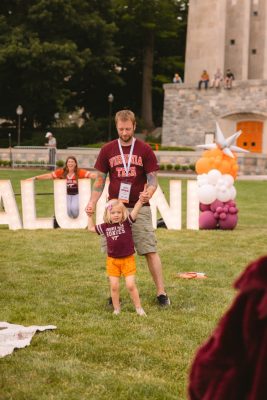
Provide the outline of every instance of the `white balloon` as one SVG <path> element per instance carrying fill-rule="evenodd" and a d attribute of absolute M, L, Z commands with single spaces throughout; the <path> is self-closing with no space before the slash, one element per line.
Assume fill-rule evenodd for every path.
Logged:
<path fill-rule="evenodd" d="M 203 185 L 208 183 L 208 177 L 206 173 L 204 173 L 197 176 L 197 182 L 199 187 Z"/>
<path fill-rule="evenodd" d="M 205 184 L 198 188 L 198 193 L 199 201 L 204 204 L 211 204 L 215 199 L 216 201 L 216 191 L 214 186 L 210 184 Z"/>
<path fill-rule="evenodd" d="M 223 185 L 224 186 L 222 190 L 221 187 L 217 188 L 216 193 L 216 197 L 219 201 L 226 202 L 230 200 L 231 198 L 231 194 L 232 194 L 231 190 Z"/>
<path fill-rule="evenodd" d="M 223 185 L 220 185 L 219 189 L 220 191 L 225 192 L 227 190 L 227 186 L 225 184 L 221 184 Z"/>
<path fill-rule="evenodd" d="M 230 189 L 230 200 L 234 200 L 236 197 L 237 191 L 236 193 L 236 189 L 233 185 Z"/>
<path fill-rule="evenodd" d="M 220 171 L 216 169 L 213 169 L 208 172 L 208 183 L 211 184 L 216 185 L 216 184 L 218 181 L 222 176 L 222 175 Z"/>
<path fill-rule="evenodd" d="M 232 175 L 228 174 L 224 174 L 223 173 L 222 178 L 224 182 L 227 187 L 231 187 L 234 183 L 234 179 Z"/>

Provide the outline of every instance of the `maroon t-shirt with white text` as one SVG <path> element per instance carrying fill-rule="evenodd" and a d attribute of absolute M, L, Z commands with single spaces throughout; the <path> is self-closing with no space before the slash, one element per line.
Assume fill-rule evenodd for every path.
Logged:
<path fill-rule="evenodd" d="M 133 220 L 130 215 L 125 221 L 121 223 L 110 223 L 112 224 L 105 223 L 94 226 L 96 231 L 99 235 L 104 235 L 107 240 L 107 250 L 108 256 L 115 258 L 120 258 L 129 256 L 135 253 L 134 245 L 131 226 L 134 221 Z"/>
<path fill-rule="evenodd" d="M 151 172 L 157 171 L 159 168 L 156 157 L 149 145 L 137 139 L 135 141 L 131 162 L 129 174 L 127 178 L 123 163 L 117 139 L 108 143 L 102 147 L 99 154 L 94 167 L 99 171 L 105 173 L 109 173 L 110 182 L 109 187 L 109 199 L 118 198 L 121 181 L 122 182 L 131 184 L 130 199 L 129 203 L 125 204 L 128 207 L 134 207 L 135 203 L 138 201 L 140 192 L 144 191 L 144 186 L 147 182 L 147 178 L 146 175 Z M 128 164 L 128 159 L 131 147 L 131 145 L 127 146 L 122 146 L 123 153 L 125 156 L 126 167 Z"/>

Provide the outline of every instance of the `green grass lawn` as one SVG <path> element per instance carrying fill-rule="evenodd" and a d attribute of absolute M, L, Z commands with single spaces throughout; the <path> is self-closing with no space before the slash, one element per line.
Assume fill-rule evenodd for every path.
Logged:
<path fill-rule="evenodd" d="M 105 271 L 105 257 L 100 253 L 98 237 L 83 230 L 24 230 L 12 231 L 0 225 L 1 276 L 0 301 L 0 320 L 26 325 L 57 325 L 57 330 L 35 334 L 30 347 L 15 351 L 11 356 L 0 359 L 0 400 L 108 400 L 112 399 L 125 400 L 140 399 L 163 400 L 168 399 L 183 400 L 187 399 L 188 372 L 196 350 L 210 334 L 235 295 L 232 284 L 249 262 L 266 253 L 267 221 L 266 182 L 241 182 L 236 182 L 239 221 L 235 231 L 172 231 L 164 229 L 157 229 L 158 246 L 163 264 L 166 287 L 173 304 L 167 309 L 159 309 L 156 303 L 154 285 L 143 258 L 137 257 L 137 282 L 147 318 L 137 317 L 122 281 L 121 290 L 123 306 L 121 315 L 115 317 L 105 303 L 109 294 Z M 1 179 L 11 179 L 14 191 L 19 194 L 19 180 L 40 173 L 40 171 L 15 171 L 1 170 Z M 38 216 L 53 216 L 53 196 L 37 196 Z M 192 271 L 205 272 L 209 277 L 205 280 L 183 280 L 176 277 L 177 272 Z M 52 182 L 37 182 L 37 192 L 52 191 Z M 168 178 L 161 178 L 160 185 L 168 198 Z"/>

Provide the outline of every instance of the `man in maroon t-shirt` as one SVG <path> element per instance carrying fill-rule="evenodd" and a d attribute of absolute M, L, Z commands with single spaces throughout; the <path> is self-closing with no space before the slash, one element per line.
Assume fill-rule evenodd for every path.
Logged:
<path fill-rule="evenodd" d="M 133 234 L 134 244 L 138 254 L 146 257 L 147 263 L 151 274 L 157 289 L 157 298 L 160 305 L 165 306 L 171 303 L 165 291 L 164 286 L 161 261 L 156 248 L 156 240 L 153 227 L 149 201 L 156 190 L 157 186 L 157 176 L 158 164 L 154 153 L 148 145 L 134 137 L 134 133 L 136 126 L 135 114 L 129 110 L 123 110 L 116 113 L 115 120 L 119 138 L 108 143 L 102 147 L 98 156 L 95 166 L 97 173 L 97 177 L 94 183 L 90 200 L 86 208 L 86 212 L 91 215 L 94 213 L 97 202 L 101 196 L 104 188 L 107 175 L 109 174 L 110 183 L 109 186 L 109 199 L 116 198 L 121 199 L 130 210 L 134 206 L 140 195 L 145 203 L 139 213 L 136 221 L 132 228 Z"/>

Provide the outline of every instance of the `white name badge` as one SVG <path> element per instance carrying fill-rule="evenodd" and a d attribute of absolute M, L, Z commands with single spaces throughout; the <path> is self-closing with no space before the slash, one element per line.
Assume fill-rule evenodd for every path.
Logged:
<path fill-rule="evenodd" d="M 125 203 L 129 203 L 130 192 L 131 188 L 131 184 L 122 182 L 120 185 L 120 187 L 118 199 Z"/>

